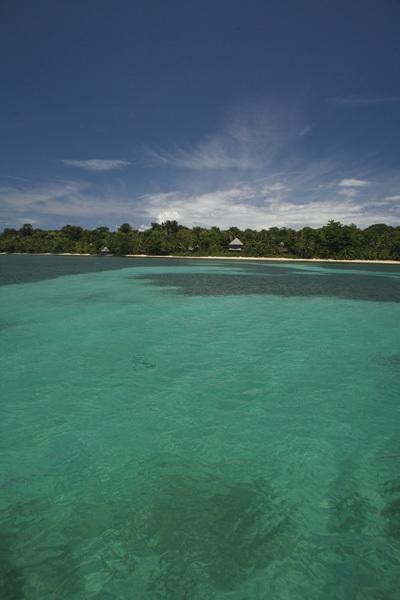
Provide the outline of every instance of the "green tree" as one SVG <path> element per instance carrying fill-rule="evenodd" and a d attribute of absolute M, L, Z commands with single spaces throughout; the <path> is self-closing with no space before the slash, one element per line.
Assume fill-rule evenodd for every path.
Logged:
<path fill-rule="evenodd" d="M 64 236 L 70 240 L 75 242 L 81 240 L 84 232 L 82 227 L 74 225 L 70 225 L 68 224 L 63 227 L 62 227 L 61 231 Z"/>
<path fill-rule="evenodd" d="M 122 223 L 118 229 L 118 231 L 119 233 L 128 234 L 132 232 L 132 228 L 130 224 L 126 223 Z"/>
<path fill-rule="evenodd" d="M 22 236 L 26 237 L 32 235 L 34 230 L 33 229 L 32 225 L 28 223 L 26 223 L 19 229 L 19 232 Z"/>

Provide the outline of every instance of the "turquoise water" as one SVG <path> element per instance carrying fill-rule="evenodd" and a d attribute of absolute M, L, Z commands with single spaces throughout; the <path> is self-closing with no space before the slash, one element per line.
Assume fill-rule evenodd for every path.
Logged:
<path fill-rule="evenodd" d="M 7 599 L 85 599 L 376 600 L 397 599 L 400 586 L 400 267 L 322 266 L 303 264 L 233 263 L 190 261 L 101 259 L 58 257 L 0 257 L 4 285 L 0 289 L 1 398 L 0 597 Z"/>

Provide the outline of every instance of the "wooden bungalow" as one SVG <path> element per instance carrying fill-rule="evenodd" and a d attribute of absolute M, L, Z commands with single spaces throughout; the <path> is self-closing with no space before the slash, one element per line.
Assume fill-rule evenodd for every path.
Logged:
<path fill-rule="evenodd" d="M 230 242 L 229 245 L 229 251 L 239 252 L 242 250 L 243 244 L 238 238 L 236 238 Z"/>

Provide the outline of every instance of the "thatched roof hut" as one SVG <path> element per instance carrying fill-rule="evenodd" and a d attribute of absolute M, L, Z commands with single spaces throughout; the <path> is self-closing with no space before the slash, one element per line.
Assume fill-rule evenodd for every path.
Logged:
<path fill-rule="evenodd" d="M 236 238 L 230 242 L 229 245 L 229 250 L 232 251 L 241 251 L 243 246 L 243 244 L 240 239 Z"/>

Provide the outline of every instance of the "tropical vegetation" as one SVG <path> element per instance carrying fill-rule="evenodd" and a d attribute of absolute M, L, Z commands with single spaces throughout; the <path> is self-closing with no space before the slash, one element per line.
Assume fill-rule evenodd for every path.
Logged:
<path fill-rule="evenodd" d="M 167 221 L 161 224 L 154 223 L 146 230 L 136 230 L 127 223 L 121 224 L 115 232 L 106 227 L 98 227 L 94 229 L 85 229 L 81 226 L 68 224 L 58 230 L 47 230 L 34 227 L 30 224 L 24 224 L 20 229 L 6 228 L 0 235 L 0 252 L 11 253 L 86 253 L 95 255 L 100 253 L 103 247 L 107 247 L 112 254 L 119 255 L 131 254 L 221 256 L 229 254 L 229 242 L 238 237 L 244 244 L 241 254 L 246 256 L 263 257 L 284 256 L 302 258 L 315 258 L 400 260 L 400 226 L 395 227 L 377 223 L 362 230 L 355 225 L 346 225 L 332 220 L 325 226 L 318 228 L 305 227 L 299 230 L 281 227 L 258 230 L 249 229 L 241 230 L 235 227 L 224 230 L 214 227 L 209 228 L 197 227 L 189 228 L 174 221 Z"/>

